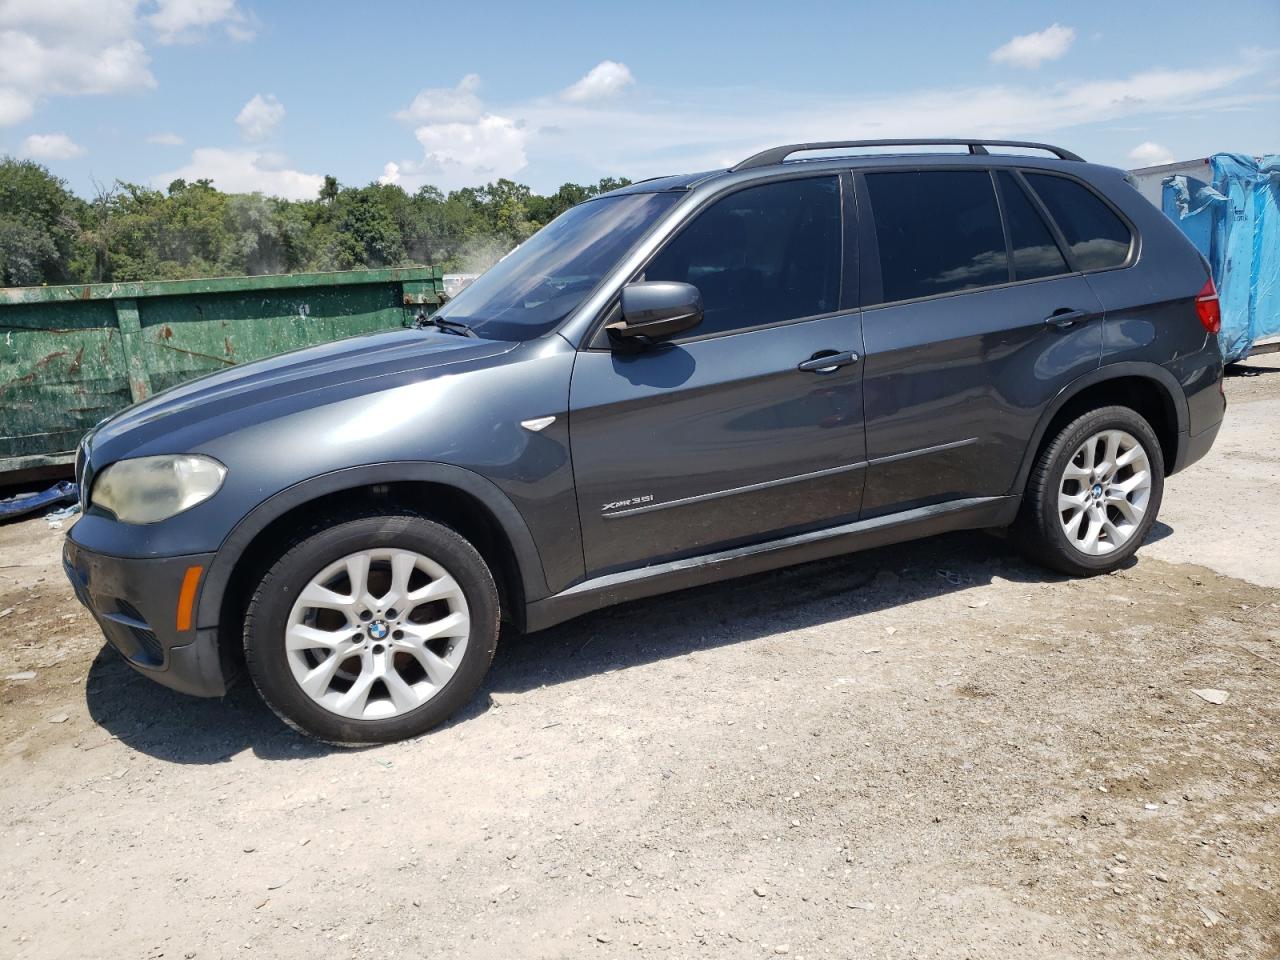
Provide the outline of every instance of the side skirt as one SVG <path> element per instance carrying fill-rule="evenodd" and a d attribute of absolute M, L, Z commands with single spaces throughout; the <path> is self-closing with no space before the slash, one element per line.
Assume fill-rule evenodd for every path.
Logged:
<path fill-rule="evenodd" d="M 526 606 L 526 632 L 534 632 L 610 605 L 787 566 L 957 530 L 1008 526 L 1015 519 L 1021 498 L 1016 495 L 955 500 L 719 552 L 623 571 L 591 579 Z"/>

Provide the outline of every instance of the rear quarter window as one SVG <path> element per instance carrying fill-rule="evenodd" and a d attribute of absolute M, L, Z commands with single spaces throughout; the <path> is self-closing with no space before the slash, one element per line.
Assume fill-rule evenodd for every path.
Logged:
<path fill-rule="evenodd" d="M 1096 270 L 1121 266 L 1128 258 L 1133 240 L 1129 227 L 1093 191 L 1076 181 L 1065 177 L 1024 171 L 1025 179 L 1039 197 L 1063 234 L 1075 267 L 1080 270 Z"/>
<path fill-rule="evenodd" d="M 944 294 L 1009 282 L 1010 274 L 1003 229 L 990 174 L 985 170 L 959 171 L 917 171 L 868 173 L 866 177 L 878 245 L 885 303 Z"/>

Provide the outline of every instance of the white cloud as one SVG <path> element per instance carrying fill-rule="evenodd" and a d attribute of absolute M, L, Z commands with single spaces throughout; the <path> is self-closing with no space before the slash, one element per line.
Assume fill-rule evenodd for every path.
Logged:
<path fill-rule="evenodd" d="M 1175 156 L 1168 148 L 1155 142 L 1148 141 L 1140 144 L 1128 153 L 1129 159 L 1141 166 L 1154 166 L 1173 162 Z"/>
<path fill-rule="evenodd" d="M 252 23 L 233 0 L 0 0 L 0 126 L 16 124 L 29 116 L 48 97 L 124 93 L 156 87 L 142 35 L 153 35 L 158 43 L 191 42 L 200 39 L 209 28 L 219 25 L 237 40 L 252 37 Z"/>
<path fill-rule="evenodd" d="M 1258 77 L 1270 77 L 1276 54 L 1241 49 L 1201 67 L 1147 69 L 1127 75 L 1097 75 L 1074 81 L 941 86 L 877 95 L 842 93 L 805 99 L 785 91 L 704 88 L 671 93 L 660 99 L 640 92 L 619 100 L 571 103 L 554 93 L 501 104 L 485 104 L 477 94 L 479 80 L 470 80 L 446 92 L 471 94 L 472 100 L 451 115 L 462 119 L 420 122 L 414 129 L 421 155 L 395 158 L 397 182 L 410 191 L 426 183 L 445 189 L 478 185 L 502 176 L 519 177 L 544 190 L 564 181 L 623 175 L 634 178 L 723 167 L 775 143 L 826 140 L 836 134 L 853 139 L 918 136 L 923 132 L 960 136 L 1056 140 L 1101 162 L 1122 163 L 1133 143 L 1171 125 L 1196 126 L 1189 118 L 1197 113 L 1216 116 L 1241 105 L 1274 109 L 1274 96 L 1257 88 Z M 773 118 L 763 134 L 760 116 Z"/>
<path fill-rule="evenodd" d="M 483 111 L 483 105 L 478 95 L 481 83 L 478 74 L 466 74 L 454 88 L 430 88 L 421 90 L 408 107 L 398 112 L 395 116 L 402 121 L 438 123 L 460 121 L 472 121 L 478 119 Z"/>
<path fill-rule="evenodd" d="M 1267 95 L 1253 89 L 1253 78 L 1269 75 L 1273 56 L 1263 52 L 1238 51 L 1205 68 L 1149 69 L 1127 76 L 1060 83 L 923 88 L 878 96 L 839 94 L 806 102 L 781 91 L 704 90 L 660 101 L 638 98 L 590 109 L 548 98 L 500 107 L 502 115 L 519 118 L 532 173 L 525 176 L 541 188 L 563 180 L 623 174 L 633 178 L 722 167 L 724 158 L 740 159 L 776 143 L 829 140 L 835 132 L 850 139 L 919 136 L 922 132 L 980 137 L 1059 140 L 1069 147 L 1110 142 L 1096 125 L 1150 118 L 1161 125 L 1186 124 L 1188 115 L 1212 111 L 1215 115 L 1236 104 L 1262 102 Z M 1107 155 L 1092 149 L 1090 159 L 1120 163 L 1134 140 L 1126 137 Z M 759 117 L 771 116 L 770 129 L 762 135 Z M 540 180 L 543 170 L 557 175 Z"/>
<path fill-rule="evenodd" d="M 1076 38 L 1075 28 L 1061 26 L 1055 22 L 1045 30 L 1016 36 L 992 52 L 989 57 L 992 62 L 1003 63 L 1025 68 L 1037 68 L 1044 62 L 1058 59 L 1065 55 Z"/>
<path fill-rule="evenodd" d="M 239 8 L 235 0 L 156 0 L 156 9 L 145 18 L 156 32 L 158 42 L 165 45 L 196 42 L 202 38 L 202 33 L 212 27 L 221 25 L 233 40 L 244 41 L 254 38 L 255 32 L 249 19 Z"/>
<path fill-rule="evenodd" d="M 273 94 L 256 94 L 244 106 L 235 119 L 236 124 L 240 127 L 242 137 L 248 142 L 259 142 L 268 138 L 285 116 L 285 108 Z"/>
<path fill-rule="evenodd" d="M 634 78 L 628 67 L 624 64 L 610 60 L 605 60 L 595 66 L 582 78 L 562 92 L 561 97 L 568 102 L 583 102 L 615 97 L 634 84 Z"/>
<path fill-rule="evenodd" d="M 199 148 L 194 151 L 190 161 L 180 168 L 152 177 L 154 186 L 162 187 L 179 178 L 191 181 L 208 178 L 223 192 L 255 192 L 292 199 L 315 199 L 323 183 L 323 175 L 307 173 L 288 168 L 282 157 L 252 149 Z"/>
<path fill-rule="evenodd" d="M 512 119 L 487 112 L 479 95 L 481 80 L 476 73 L 465 75 L 453 88 L 429 88 L 419 91 L 409 106 L 395 114 L 399 120 L 417 123 L 414 133 L 423 150 L 422 160 L 404 160 L 387 164 L 378 182 L 399 183 L 412 190 L 425 182 L 446 189 L 480 184 L 501 177 L 513 176 L 528 164 L 524 146 L 528 136 L 523 125 Z"/>
<path fill-rule="evenodd" d="M 83 155 L 86 151 L 83 147 L 75 143 L 70 137 L 63 133 L 33 134 L 24 139 L 20 152 L 23 156 L 45 160 L 64 160 Z"/>
<path fill-rule="evenodd" d="M 377 178 L 377 182 L 382 185 L 394 185 L 400 183 L 401 177 L 401 172 L 399 164 L 392 162 L 387 162 L 384 167 L 383 174 Z"/>
<path fill-rule="evenodd" d="M 11 88 L 0 87 L 0 127 L 14 125 L 28 118 L 34 112 L 34 104 L 31 98 Z"/>
<path fill-rule="evenodd" d="M 179 146 L 184 144 L 184 138 L 175 133 L 169 132 L 159 132 L 150 135 L 146 138 L 148 143 L 164 146 Z"/>
<path fill-rule="evenodd" d="M 109 94 L 153 87 L 156 83 L 149 69 L 149 59 L 141 43 L 135 37 L 137 0 L 0 0 L 0 123 L 13 123 L 31 115 L 39 101 L 51 95 Z"/>
<path fill-rule="evenodd" d="M 424 150 L 423 162 L 412 171 L 424 174 L 429 182 L 444 188 L 476 184 L 503 177 L 512 177 L 526 166 L 525 132 L 514 120 L 486 113 L 473 123 L 456 122 L 424 125 L 417 128 L 414 134 Z"/>

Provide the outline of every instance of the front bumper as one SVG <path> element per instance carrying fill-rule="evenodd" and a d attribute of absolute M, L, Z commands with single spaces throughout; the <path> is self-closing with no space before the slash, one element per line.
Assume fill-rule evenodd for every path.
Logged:
<path fill-rule="evenodd" d="M 193 566 L 207 572 L 213 554 L 147 559 L 123 558 L 88 550 L 71 539 L 74 528 L 64 541 L 63 566 L 79 600 L 92 613 L 107 639 L 134 669 L 160 683 L 186 694 L 209 697 L 222 696 L 226 691 L 231 667 L 221 655 L 216 628 L 200 629 L 178 629 L 180 599 L 184 580 Z"/>

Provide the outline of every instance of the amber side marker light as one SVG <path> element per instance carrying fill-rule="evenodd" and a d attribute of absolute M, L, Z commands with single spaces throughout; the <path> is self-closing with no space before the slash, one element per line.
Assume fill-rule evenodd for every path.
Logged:
<path fill-rule="evenodd" d="M 203 571 L 203 566 L 192 566 L 187 568 L 183 578 L 178 599 L 176 619 L 176 627 L 178 631 L 185 631 L 191 629 L 194 603 L 198 585 Z"/>

